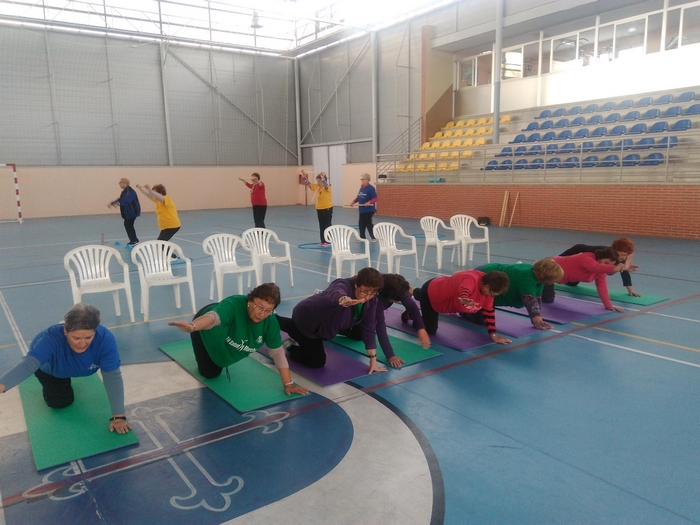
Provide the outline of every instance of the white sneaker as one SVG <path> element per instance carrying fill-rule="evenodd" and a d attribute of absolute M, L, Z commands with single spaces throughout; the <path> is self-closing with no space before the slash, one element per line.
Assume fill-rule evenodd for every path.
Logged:
<path fill-rule="evenodd" d="M 296 341 L 291 338 L 286 338 L 282 343 L 282 347 L 286 350 L 287 350 L 292 346 L 297 346 L 298 348 L 299 344 Z"/>

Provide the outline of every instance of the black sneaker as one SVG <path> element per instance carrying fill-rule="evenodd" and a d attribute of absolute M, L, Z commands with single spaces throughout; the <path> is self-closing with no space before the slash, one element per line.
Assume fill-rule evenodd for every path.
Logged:
<path fill-rule="evenodd" d="M 286 338 L 282 343 L 282 347 L 286 350 L 293 346 L 299 346 L 297 342 L 294 339 L 290 338 Z"/>
<path fill-rule="evenodd" d="M 409 323 L 410 320 L 411 322 L 411 318 L 407 310 L 404 310 L 401 315 L 401 321 L 404 323 Z"/>
<path fill-rule="evenodd" d="M 127 243 L 127 245 L 133 247 L 139 244 L 140 242 L 141 241 L 137 241 L 135 242 L 131 242 Z"/>

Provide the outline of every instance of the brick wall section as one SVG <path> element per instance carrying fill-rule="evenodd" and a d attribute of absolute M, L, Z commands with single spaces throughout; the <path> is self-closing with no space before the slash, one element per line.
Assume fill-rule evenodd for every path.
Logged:
<path fill-rule="evenodd" d="M 700 186 L 660 185 L 457 185 L 440 184 L 420 185 L 386 185 L 378 184 L 379 215 L 414 218 L 432 215 L 447 221 L 453 215 L 463 213 L 474 217 L 488 216 L 495 227 L 499 221 L 505 190 L 510 192 L 509 202 L 505 226 L 510 219 L 517 192 L 520 192 L 512 226 L 568 229 L 618 234 L 700 239 Z"/>

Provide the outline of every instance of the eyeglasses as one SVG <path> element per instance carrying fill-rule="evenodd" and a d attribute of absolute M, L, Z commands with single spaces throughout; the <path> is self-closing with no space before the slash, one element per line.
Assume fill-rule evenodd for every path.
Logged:
<path fill-rule="evenodd" d="M 376 296 L 377 294 L 377 290 L 366 289 L 362 288 L 358 288 L 358 293 L 368 297 L 370 298 Z"/>
<path fill-rule="evenodd" d="M 254 308 L 260 313 L 264 315 L 270 315 L 274 312 L 274 308 L 270 309 L 269 308 L 267 309 L 260 305 L 254 302 L 249 302 L 248 304 Z"/>

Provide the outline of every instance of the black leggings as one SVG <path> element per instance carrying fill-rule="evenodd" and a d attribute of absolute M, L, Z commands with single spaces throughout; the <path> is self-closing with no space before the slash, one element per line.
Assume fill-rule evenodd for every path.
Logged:
<path fill-rule="evenodd" d="M 291 318 L 282 317 L 277 315 L 277 317 L 281 330 L 285 332 L 298 343 L 298 346 L 291 346 L 287 349 L 290 357 L 293 361 L 303 364 L 311 368 L 320 368 L 324 366 L 326 362 L 326 356 L 323 344 L 323 340 L 319 338 L 310 338 L 301 333 Z"/>
<path fill-rule="evenodd" d="M 213 362 L 206 349 L 202 340 L 200 332 L 192 332 L 190 335 L 195 358 L 198 365 L 198 372 L 204 377 L 209 379 L 218 377 L 224 369 Z M 207 309 L 211 304 L 204 307 L 197 312 L 193 318 L 193 320 L 199 317 L 203 314 L 203 310 Z"/>
<path fill-rule="evenodd" d="M 124 222 L 124 227 L 128 237 L 130 243 L 138 243 L 139 240 L 135 231 L 135 227 L 134 226 L 136 218 L 126 219 L 125 217 Z"/>
<path fill-rule="evenodd" d="M 256 228 L 265 228 L 264 220 L 266 215 L 267 205 L 252 205 L 253 210 L 254 222 Z"/>
<path fill-rule="evenodd" d="M 157 240 L 168 241 L 179 231 L 180 227 L 176 227 L 178 228 L 170 228 L 161 230 Z"/>
<path fill-rule="evenodd" d="M 325 209 L 317 209 L 317 215 L 319 224 L 320 234 L 320 239 L 323 244 L 327 242 L 325 238 L 324 233 L 326 228 L 332 225 L 332 221 L 333 207 Z"/>
<path fill-rule="evenodd" d="M 369 230 L 369 235 L 371 239 L 374 239 L 373 224 L 372 219 L 375 212 L 371 212 L 367 213 L 359 213 L 359 234 L 362 239 L 365 239 L 365 229 Z"/>
<path fill-rule="evenodd" d="M 425 328 L 428 334 L 433 335 L 437 332 L 439 314 L 433 308 L 430 302 L 428 291 L 428 287 L 432 279 L 431 279 L 423 284 L 421 288 L 416 288 L 413 293 L 413 297 L 420 303 L 422 317 L 424 322 Z"/>
<path fill-rule="evenodd" d="M 71 378 L 59 378 L 44 372 L 39 369 L 34 373 L 42 386 L 44 400 L 49 407 L 54 408 L 64 408 L 70 405 L 74 402 L 74 392 L 71 383 Z"/>

